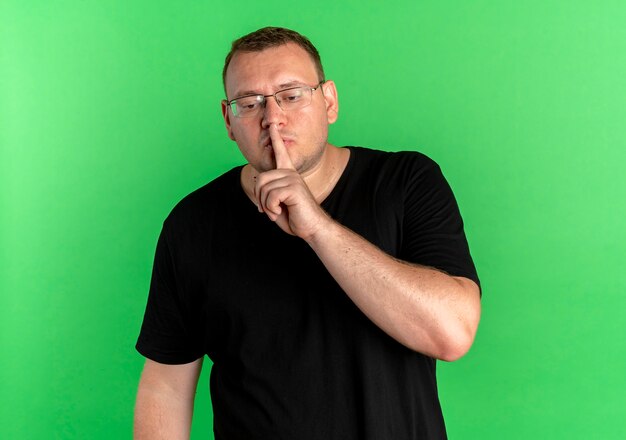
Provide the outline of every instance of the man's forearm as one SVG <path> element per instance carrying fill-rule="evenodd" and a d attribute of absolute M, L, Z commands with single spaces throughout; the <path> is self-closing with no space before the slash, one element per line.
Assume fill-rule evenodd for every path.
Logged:
<path fill-rule="evenodd" d="M 189 439 L 193 409 L 193 399 L 180 400 L 166 393 L 140 386 L 135 409 L 134 428 L 134 440 Z"/>
<path fill-rule="evenodd" d="M 453 277 L 432 268 L 412 265 L 393 258 L 363 238 L 334 221 L 330 221 L 307 241 L 331 274 L 347 294 L 366 316 L 397 341 L 414 350 L 436 358 L 450 361 L 457 359 L 466 353 L 473 341 L 480 316 L 480 300 L 477 284 L 465 278 Z"/>
<path fill-rule="evenodd" d="M 190 363 L 179 365 L 171 365 L 161 364 L 147 359 L 144 368 L 139 385 L 135 409 L 134 426 L 134 440 L 189 439 L 197 384 L 203 361 L 202 357 Z"/>

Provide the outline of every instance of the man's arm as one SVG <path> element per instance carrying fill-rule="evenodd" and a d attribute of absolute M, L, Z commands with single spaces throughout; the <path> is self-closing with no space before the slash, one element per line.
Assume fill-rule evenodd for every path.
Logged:
<path fill-rule="evenodd" d="M 307 240 L 332 276 L 361 311 L 378 326 L 395 339 L 409 348 L 432 357 L 448 361 L 456 360 L 465 354 L 473 343 L 480 317 L 480 298 L 478 286 L 471 280 L 463 277 L 454 277 L 432 268 L 414 265 L 393 258 L 360 236 L 329 218 L 329 221 Z"/>
<path fill-rule="evenodd" d="M 478 286 L 472 281 L 463 277 L 454 277 L 432 268 L 414 265 L 393 258 L 360 236 L 331 219 L 318 204 L 301 177 L 296 171 L 275 125 L 269 127 L 278 169 L 263 173 L 257 177 L 254 193 L 259 209 L 264 212 L 286 232 L 300 237 L 309 243 L 329 272 L 355 304 L 378 326 L 397 341 L 414 350 L 432 357 L 448 361 L 456 360 L 468 351 L 475 337 L 480 317 L 481 306 Z"/>
<path fill-rule="evenodd" d="M 196 387 L 202 366 L 203 358 L 200 358 L 193 362 L 181 365 L 171 365 L 161 364 L 147 359 L 140 380 L 135 408 L 134 427 L 134 440 L 189 439 Z"/>

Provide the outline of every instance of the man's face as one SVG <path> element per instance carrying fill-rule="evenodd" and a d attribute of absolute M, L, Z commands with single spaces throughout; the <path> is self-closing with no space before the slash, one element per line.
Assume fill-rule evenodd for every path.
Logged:
<path fill-rule="evenodd" d="M 314 170 L 319 163 L 327 145 L 328 125 L 336 120 L 338 107 L 334 83 L 328 81 L 319 89 L 312 92 L 311 104 L 298 110 L 284 111 L 280 108 L 273 97 L 267 98 L 266 105 L 257 116 L 246 118 L 236 118 L 223 102 L 222 111 L 230 139 L 236 141 L 242 153 L 249 163 L 260 173 L 275 168 L 275 161 L 269 137 L 269 125 L 276 124 L 290 157 L 296 168 L 302 175 Z M 227 71 L 226 82 L 227 99 L 233 99 L 244 95 L 259 94 L 268 95 L 289 87 L 306 86 L 316 87 L 319 81 L 314 64 L 307 52 L 296 44 L 290 43 L 258 52 L 238 52 L 232 58 Z"/>

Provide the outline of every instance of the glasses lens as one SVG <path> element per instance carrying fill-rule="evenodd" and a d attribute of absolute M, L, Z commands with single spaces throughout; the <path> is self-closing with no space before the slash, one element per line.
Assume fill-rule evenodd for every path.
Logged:
<path fill-rule="evenodd" d="M 311 88 L 307 87 L 298 87 L 281 91 L 276 94 L 276 98 L 279 102 L 280 106 L 285 110 L 294 110 L 299 109 L 308 105 L 311 103 Z"/>
<path fill-rule="evenodd" d="M 253 116 L 258 112 L 262 105 L 264 98 L 262 95 L 256 95 L 247 97 L 239 98 L 231 102 L 231 109 L 234 115 L 240 117 L 249 117 Z"/>

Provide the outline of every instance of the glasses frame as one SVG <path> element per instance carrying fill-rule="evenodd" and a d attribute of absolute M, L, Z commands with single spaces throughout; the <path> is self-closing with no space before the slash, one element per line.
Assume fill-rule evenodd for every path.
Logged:
<path fill-rule="evenodd" d="M 231 105 L 236 101 L 244 98 L 253 97 L 262 97 L 263 99 L 261 102 L 262 107 L 265 108 L 267 102 L 267 98 L 273 97 L 276 102 L 280 108 L 284 111 L 289 111 L 282 108 L 281 101 L 276 98 L 277 94 L 287 91 L 302 88 L 306 89 L 308 88 L 310 92 L 312 97 L 313 92 L 322 86 L 327 80 L 322 80 L 314 87 L 306 85 L 300 86 L 295 86 L 284 89 L 279 90 L 272 94 L 267 95 L 259 94 L 253 94 L 245 95 L 234 98 L 230 100 L 222 100 L 230 110 L 233 116 L 237 118 L 250 118 L 256 116 L 255 114 L 248 116 L 243 116 L 236 114 Z M 310 105 L 310 101 L 308 104 L 300 108 L 303 108 Z"/>

